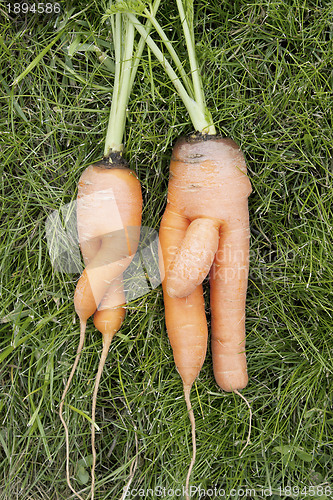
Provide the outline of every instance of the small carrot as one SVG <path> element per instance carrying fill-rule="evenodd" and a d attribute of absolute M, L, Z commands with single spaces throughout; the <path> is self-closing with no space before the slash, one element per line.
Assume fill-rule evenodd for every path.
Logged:
<path fill-rule="evenodd" d="M 80 498 L 70 483 L 69 466 L 69 444 L 68 429 L 62 415 L 64 401 L 80 357 L 83 348 L 86 324 L 90 316 L 94 315 L 94 324 L 103 335 L 103 348 L 94 387 L 92 402 L 92 423 L 91 428 L 93 461 L 92 470 L 91 498 L 94 498 L 96 454 L 95 445 L 95 415 L 98 387 L 103 369 L 112 339 L 121 326 L 125 315 L 125 299 L 122 274 L 131 262 L 137 249 L 140 234 L 142 198 L 140 182 L 134 172 L 124 166 L 119 156 L 113 154 L 113 165 L 106 161 L 90 165 L 83 173 L 79 182 L 77 204 L 77 223 L 81 249 L 86 266 L 77 284 L 74 296 L 74 306 L 80 320 L 80 340 L 74 365 L 62 396 L 59 411 L 66 433 L 66 470 L 67 482 L 71 490 Z"/>
<path fill-rule="evenodd" d="M 123 141 L 128 101 L 144 45 L 144 39 L 141 37 L 134 54 L 135 29 L 122 13 L 114 13 L 111 8 L 110 12 L 115 58 L 115 74 L 110 115 L 106 136 L 103 160 L 88 166 L 82 174 L 79 181 L 77 203 L 77 223 L 81 252 L 86 266 L 77 284 L 74 296 L 75 310 L 80 320 L 80 339 L 74 364 L 62 395 L 59 410 L 60 418 L 65 429 L 66 443 L 66 477 L 69 488 L 78 498 L 82 498 L 71 485 L 69 466 L 69 435 L 68 428 L 63 416 L 64 401 L 77 367 L 84 344 L 86 325 L 89 318 L 94 315 L 94 324 L 103 335 L 103 348 L 95 381 L 92 402 L 92 415 L 91 438 L 93 461 L 91 471 L 91 500 L 94 498 L 96 456 L 95 443 L 95 416 L 98 388 L 106 358 L 113 336 L 120 328 L 125 316 L 125 300 L 122 275 L 131 262 L 137 249 L 140 233 L 142 205 L 142 198 L 140 182 L 134 172 L 128 168 L 123 156 Z M 160 0 L 155 1 L 151 12 L 156 12 Z M 148 30 L 151 23 L 146 23 Z"/>
<path fill-rule="evenodd" d="M 98 249 L 96 255 L 90 259 L 78 282 L 75 292 L 74 299 L 75 310 L 79 317 L 81 325 L 84 325 L 89 317 L 94 313 L 94 324 L 103 335 L 103 348 L 94 387 L 92 402 L 92 423 L 91 428 L 93 461 L 92 466 L 92 499 L 95 482 L 95 469 L 96 461 L 95 438 L 95 413 L 98 388 L 102 372 L 113 336 L 119 329 L 125 316 L 125 299 L 122 275 L 133 258 L 138 246 L 140 234 L 142 203 L 141 187 L 139 181 L 133 171 L 123 167 L 121 162 L 107 169 L 103 163 L 89 166 L 82 175 L 79 184 L 77 211 L 78 215 L 78 228 L 83 256 L 91 254 L 90 237 Z M 94 227 L 90 223 L 90 213 L 96 220 Z M 100 202 L 96 203 L 95 193 Z"/>

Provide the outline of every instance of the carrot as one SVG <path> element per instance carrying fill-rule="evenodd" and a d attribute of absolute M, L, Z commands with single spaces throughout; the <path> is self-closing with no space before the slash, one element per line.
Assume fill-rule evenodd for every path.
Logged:
<path fill-rule="evenodd" d="M 142 203 L 141 186 L 136 176 L 130 169 L 122 167 L 121 163 L 110 168 L 106 168 L 102 163 L 89 166 L 82 175 L 79 184 L 77 212 L 78 212 L 78 230 L 81 235 L 81 247 L 83 253 L 92 249 L 85 250 L 86 230 L 98 248 L 96 255 L 90 260 L 80 278 L 76 288 L 74 299 L 75 309 L 80 319 L 81 324 L 85 324 L 88 318 L 94 313 L 94 323 L 96 327 L 103 335 L 103 348 L 94 387 L 92 402 L 92 423 L 91 427 L 93 462 L 92 467 L 92 499 L 94 490 L 95 478 L 96 453 L 95 446 L 95 413 L 98 388 L 102 372 L 113 336 L 119 330 L 125 315 L 125 307 L 120 307 L 125 301 L 122 279 L 122 274 L 130 263 L 137 249 L 140 233 Z M 95 225 L 90 224 L 90 217 L 95 218 Z M 95 198 L 97 192 L 98 204 Z"/>
<path fill-rule="evenodd" d="M 66 447 L 66 477 L 68 486 L 78 498 L 83 499 L 71 485 L 69 466 L 69 431 L 63 415 L 64 402 L 80 358 L 85 339 L 86 324 L 90 317 L 94 315 L 94 324 L 103 335 L 103 348 L 95 381 L 92 399 L 91 440 L 93 460 L 91 470 L 91 499 L 94 499 L 96 457 L 95 440 L 95 416 L 98 389 L 103 369 L 112 339 L 121 326 L 125 316 L 125 300 L 122 274 L 130 264 L 137 249 L 140 233 L 142 205 L 142 198 L 140 182 L 134 172 L 129 169 L 123 157 L 123 141 L 128 100 L 144 45 L 144 39 L 140 38 L 135 55 L 134 50 L 135 29 L 121 13 L 114 13 L 111 8 L 110 15 L 115 53 L 115 73 L 111 109 L 105 143 L 103 160 L 88 166 L 79 179 L 77 202 L 77 223 L 81 252 L 86 266 L 77 284 L 74 296 L 74 306 L 80 321 L 80 339 L 75 360 L 70 375 L 63 392 L 59 408 L 59 415 L 65 429 Z M 152 12 L 156 12 L 160 0 L 155 0 Z M 131 468 L 131 481 L 134 472 Z M 151 23 L 146 23 L 148 30 Z"/>
<path fill-rule="evenodd" d="M 91 256 L 93 251 L 98 250 L 93 258 L 89 259 L 76 287 L 74 299 L 75 309 L 82 323 L 95 313 L 95 312 L 113 280 L 122 274 L 130 263 L 136 250 L 140 232 L 142 199 L 140 184 L 135 174 L 130 169 L 115 165 L 110 169 L 105 161 L 89 166 L 82 175 L 79 181 L 77 209 L 78 231 L 83 255 Z"/>
<path fill-rule="evenodd" d="M 92 470 L 91 498 L 94 498 L 96 454 L 95 445 L 95 413 L 98 388 L 102 372 L 113 336 L 119 329 L 125 316 L 125 301 L 122 274 L 130 263 L 137 249 L 140 234 L 142 199 L 140 182 L 132 170 L 123 166 L 123 160 L 116 161 L 113 154 L 113 166 L 107 161 L 91 164 L 83 173 L 79 182 L 77 205 L 77 223 L 81 249 L 86 266 L 77 284 L 74 296 L 74 306 L 80 320 L 81 332 L 77 356 L 63 394 L 60 406 L 60 417 L 66 431 L 66 468 L 67 482 L 71 490 L 80 498 L 71 485 L 69 474 L 69 451 L 67 426 L 62 416 L 64 400 L 75 371 L 83 347 L 86 324 L 90 316 L 94 315 L 94 324 L 103 335 L 103 348 L 94 387 L 92 402 L 92 421 L 91 428 L 93 461 Z"/>
<path fill-rule="evenodd" d="M 191 294 L 207 275 L 212 265 L 215 254 L 218 248 L 219 236 L 219 222 L 214 219 L 200 217 L 192 221 L 186 231 L 183 239 L 180 244 L 178 251 L 168 269 L 167 286 L 167 292 L 169 296 L 181 298 L 186 297 Z"/>
<path fill-rule="evenodd" d="M 171 262 L 165 262 L 166 274 L 164 281 L 164 291 L 176 301 L 178 297 L 188 304 L 194 292 L 208 274 L 210 274 L 210 302 L 212 321 L 212 347 L 214 372 L 217 383 L 225 391 L 239 390 L 245 387 L 247 382 L 246 360 L 244 351 L 245 343 L 245 303 L 249 258 L 249 221 L 247 199 L 251 191 L 251 185 L 246 173 L 245 159 L 234 141 L 214 136 L 182 138 L 178 140 L 174 148 L 170 168 L 170 176 L 167 207 L 162 220 L 160 231 L 162 250 L 165 244 L 179 249 Z M 176 216 L 178 221 L 177 234 L 178 241 L 172 241 Z M 191 286 L 186 287 L 177 282 L 185 275 L 184 283 L 190 282 Z M 196 307 L 191 315 L 191 324 L 195 324 Z M 200 312 L 197 329 L 202 332 Z M 166 319 L 169 314 L 169 298 L 166 305 Z M 165 242 L 165 233 L 169 233 L 168 237 L 169 241 Z M 179 228 L 182 219 L 183 229 Z"/>
<path fill-rule="evenodd" d="M 173 46 L 155 17 L 152 22 L 162 42 L 167 49 L 175 66 L 175 70 L 156 43 L 148 33 L 133 12 L 127 12 L 127 16 L 141 35 L 145 37 L 146 43 L 164 68 L 186 108 L 196 134 L 179 138 L 172 152 L 168 190 L 167 204 L 160 226 L 160 247 L 159 251 L 166 325 L 177 369 L 182 379 L 185 399 L 191 423 L 193 451 L 185 486 L 187 500 L 190 476 L 195 461 L 196 451 L 195 422 L 190 400 L 190 390 L 200 371 L 206 355 L 208 330 L 201 282 L 209 275 L 210 282 L 211 334 L 214 373 L 216 381 L 223 390 L 238 393 L 248 383 L 245 352 L 245 304 L 249 259 L 249 220 L 247 202 L 251 187 L 247 174 L 244 156 L 234 141 L 217 136 L 212 117 L 207 108 L 198 64 L 196 59 L 193 24 L 193 0 L 176 0 L 188 54 L 191 78 L 187 77 Z"/>
<path fill-rule="evenodd" d="M 201 370 L 206 354 L 208 333 L 202 288 L 202 282 L 209 272 L 210 278 L 211 335 L 214 375 L 218 384 L 224 391 L 237 391 L 245 387 L 248 382 L 245 352 L 245 303 L 249 258 L 249 222 L 247 200 L 251 188 L 243 155 L 233 141 L 214 136 L 194 136 L 178 140 L 173 150 L 171 163 L 167 206 L 160 225 L 160 255 L 165 275 L 162 283 L 164 300 L 166 325 L 177 369 L 183 381 L 185 399 L 192 425 L 193 454 L 186 482 L 186 491 L 189 485 L 189 478 L 196 456 L 195 425 L 189 396 L 192 385 Z"/>

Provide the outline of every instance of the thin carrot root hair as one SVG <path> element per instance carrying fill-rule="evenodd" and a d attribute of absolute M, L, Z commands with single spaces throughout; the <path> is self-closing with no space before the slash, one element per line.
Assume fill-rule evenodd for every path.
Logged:
<path fill-rule="evenodd" d="M 240 457 L 244 451 L 249 444 L 250 442 L 251 431 L 252 425 L 252 410 L 250 405 L 248 401 L 245 397 L 245 396 L 240 393 L 237 389 L 233 389 L 235 390 L 233 392 L 242 398 L 245 402 L 248 407 L 249 411 L 249 426 L 248 435 L 246 443 L 242 449 L 239 454 Z"/>
<path fill-rule="evenodd" d="M 195 463 L 196 457 L 196 438 L 195 423 L 195 419 L 193 410 L 190 399 L 190 393 L 191 387 L 184 386 L 184 396 L 188 412 L 189 418 L 191 423 L 192 435 L 192 457 L 187 474 L 185 486 L 185 490 L 186 500 L 189 500 L 189 483 L 192 470 Z"/>
<path fill-rule="evenodd" d="M 67 393 L 69 389 L 78 364 L 80 359 L 81 354 L 84 344 L 85 340 L 86 322 L 80 321 L 80 337 L 75 360 L 73 364 L 72 369 L 63 392 L 59 408 L 59 416 L 65 430 L 66 452 L 66 477 L 68 486 L 73 493 L 81 500 L 83 499 L 75 490 L 71 484 L 70 480 L 69 465 L 69 434 L 68 427 L 63 417 L 63 411 L 64 401 Z"/>
<path fill-rule="evenodd" d="M 92 456 L 93 458 L 91 470 L 91 500 L 94 500 L 95 478 L 96 459 L 95 438 L 95 433 L 96 407 L 98 390 L 101 377 L 106 360 L 112 340 L 112 336 L 104 335 L 103 338 L 103 347 L 101 357 L 99 363 L 98 370 L 96 375 L 94 389 L 92 399 L 92 405 L 91 440 Z"/>
<path fill-rule="evenodd" d="M 138 463 L 138 451 L 139 447 L 138 446 L 138 442 L 137 431 L 136 426 L 134 426 L 135 432 L 135 436 L 136 452 L 135 459 L 132 463 L 130 469 L 130 473 L 129 478 L 123 490 L 122 496 L 121 496 L 120 500 L 125 500 L 136 471 Z"/>

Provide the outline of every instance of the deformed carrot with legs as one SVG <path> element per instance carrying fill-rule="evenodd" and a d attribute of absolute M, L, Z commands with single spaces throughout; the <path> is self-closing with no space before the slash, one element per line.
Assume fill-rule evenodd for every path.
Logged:
<path fill-rule="evenodd" d="M 212 321 L 212 347 L 214 372 L 217 383 L 225 392 L 244 388 L 247 384 L 247 376 L 245 350 L 245 305 L 249 259 L 249 221 L 247 200 L 252 188 L 246 173 L 246 165 L 242 153 L 233 141 L 213 136 L 181 138 L 175 146 L 172 155 L 167 207 L 162 220 L 160 232 L 163 251 L 166 239 L 172 243 L 172 234 L 175 230 L 174 222 L 177 218 L 177 234 L 180 239 L 179 223 L 182 219 L 184 228 L 188 223 L 188 229 L 184 231 L 174 259 L 170 265 L 166 264 L 165 293 L 176 301 L 179 297 L 188 305 L 191 295 L 209 273 L 210 277 L 210 302 Z M 168 313 L 165 319 L 168 325 Z"/>
<path fill-rule="evenodd" d="M 184 393 L 192 428 L 193 455 L 186 479 L 187 499 L 191 471 L 195 461 L 196 449 L 194 416 L 190 401 L 190 390 L 200 371 L 206 355 L 208 331 L 203 298 L 202 283 L 206 276 L 210 278 L 211 334 L 214 373 L 217 383 L 223 390 L 237 392 L 245 387 L 248 381 L 245 351 L 245 305 L 249 260 L 249 230 L 248 199 L 251 189 L 243 154 L 233 140 L 217 136 L 213 120 L 206 106 L 200 73 L 196 58 L 193 25 L 193 1 L 176 0 L 189 58 L 191 78 L 187 77 L 173 46 L 155 17 L 145 11 L 176 66 L 176 71 L 159 47 L 132 12 L 126 14 L 141 35 L 145 37 L 146 43 L 165 69 L 188 112 L 195 131 L 192 135 L 180 138 L 176 143 L 172 153 L 167 203 L 160 227 L 160 258 L 166 325 L 177 369 L 183 381 Z"/>
<path fill-rule="evenodd" d="M 75 310 L 80 320 L 80 339 L 74 364 L 62 395 L 59 410 L 60 418 L 65 428 L 66 440 L 66 474 L 68 486 L 78 498 L 82 498 L 71 485 L 69 466 L 69 432 L 63 413 L 64 401 L 77 367 L 84 344 L 86 324 L 89 318 L 93 315 L 95 327 L 103 334 L 103 348 L 95 381 L 92 399 L 92 419 L 91 432 L 93 463 L 92 464 L 91 499 L 94 499 L 96 458 L 95 441 L 95 415 L 98 389 L 103 369 L 112 339 L 121 326 L 125 316 L 125 300 L 123 282 L 123 273 L 130 264 L 137 249 L 140 235 L 142 204 L 141 185 L 136 175 L 127 165 L 123 156 L 123 140 L 128 102 L 138 64 L 144 45 L 144 38 L 139 41 L 135 54 L 134 49 L 135 29 L 124 15 L 110 12 L 113 40 L 115 51 L 115 74 L 110 117 L 105 141 L 104 158 L 86 168 L 79 179 L 77 202 L 77 225 L 82 255 L 86 266 L 77 284 L 74 297 Z M 153 12 L 158 8 L 159 0 L 155 0 Z"/>
<path fill-rule="evenodd" d="M 195 136 L 178 140 L 172 154 L 167 206 L 160 227 L 161 258 L 165 275 L 162 285 L 164 297 L 166 325 L 177 369 L 183 381 L 185 397 L 192 423 L 192 432 L 194 436 L 194 420 L 189 398 L 190 390 L 205 360 L 208 331 L 201 283 L 209 272 L 210 285 L 211 337 L 214 375 L 219 386 L 225 391 L 237 391 L 244 388 L 248 381 L 245 351 L 245 306 L 249 259 L 249 222 L 247 201 L 251 188 L 243 155 L 233 141 L 212 136 L 201 137 Z M 191 469 L 195 459 L 196 444 L 193 438 L 193 456 L 186 483 L 188 490 Z"/>

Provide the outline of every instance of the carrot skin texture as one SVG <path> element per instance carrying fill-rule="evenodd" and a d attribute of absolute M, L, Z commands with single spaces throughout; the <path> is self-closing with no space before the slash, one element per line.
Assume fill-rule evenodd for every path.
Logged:
<path fill-rule="evenodd" d="M 212 219 L 203 218 L 199 218 L 192 221 L 185 234 L 184 238 L 176 255 L 168 270 L 167 289 L 169 296 L 181 298 L 190 295 L 195 289 L 206 277 L 211 267 L 218 247 L 219 239 L 219 222 Z"/>
<path fill-rule="evenodd" d="M 164 276 L 174 258 L 174 250 L 178 249 L 184 238 L 187 229 L 190 223 L 188 219 L 167 206 L 161 222 L 159 234 L 159 259 L 161 272 L 164 301 L 166 326 L 177 370 L 181 377 L 185 388 L 190 388 L 197 376 L 203 364 L 206 355 L 208 332 L 201 284 L 195 290 L 188 296 L 184 298 L 178 298 L 170 297 L 167 290 L 167 281 Z"/>
<path fill-rule="evenodd" d="M 186 336 L 184 325 L 180 325 L 182 314 L 187 315 L 186 302 L 192 294 L 185 299 L 171 299 L 167 292 L 168 274 L 176 258 L 182 243 L 186 236 L 186 227 L 178 238 L 164 237 L 166 226 L 173 227 L 166 221 L 170 212 L 187 221 L 188 226 L 197 219 L 214 220 L 219 226 L 219 243 L 210 272 L 213 366 L 217 383 L 225 391 L 241 389 L 247 384 L 245 348 L 245 302 L 248 272 L 249 236 L 248 208 L 247 200 L 252 188 L 247 173 L 244 157 L 238 146 L 232 140 L 212 136 L 205 139 L 189 138 L 180 138 L 174 147 L 171 160 L 167 207 L 162 220 L 160 234 L 161 254 L 164 260 L 161 266 L 164 270 L 165 276 L 162 282 L 166 309 L 166 321 L 168 333 L 170 338 L 170 317 L 176 318 L 179 324 L 177 335 L 172 332 L 174 356 L 179 358 L 175 342 L 183 343 Z M 202 328 L 202 317 L 198 323 L 195 314 L 191 314 L 192 324 L 196 323 L 200 332 Z M 201 284 L 192 293 L 198 293 L 203 301 Z M 183 356 L 189 363 L 189 353 L 184 352 Z M 173 245 L 173 258 L 170 257 L 170 245 Z M 229 256 L 229 245 L 233 248 Z M 212 229 L 211 233 L 214 240 L 215 235 Z M 232 353 L 232 361 L 227 357 Z M 193 274 L 198 272 L 193 268 Z"/>
<path fill-rule="evenodd" d="M 111 341 L 116 332 L 119 330 L 125 317 L 126 312 L 125 305 L 125 298 L 122 274 L 113 280 L 106 294 L 103 298 L 98 308 L 94 314 L 94 326 L 103 334 L 103 342 L 105 342 L 107 338 Z"/>
<path fill-rule="evenodd" d="M 94 314 L 106 293 L 112 281 L 122 274 L 130 263 L 137 249 L 140 233 L 142 202 L 141 186 L 134 172 L 126 168 L 103 168 L 91 164 L 82 174 L 79 183 L 77 202 L 77 210 L 78 232 L 82 254 L 87 265 L 80 278 L 76 287 L 74 299 L 75 309 L 81 321 L 85 321 Z"/>

